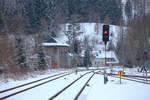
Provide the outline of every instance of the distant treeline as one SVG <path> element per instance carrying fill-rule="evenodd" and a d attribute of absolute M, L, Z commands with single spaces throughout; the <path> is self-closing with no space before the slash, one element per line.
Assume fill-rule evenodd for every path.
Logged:
<path fill-rule="evenodd" d="M 21 17 L 21 20 L 25 27 L 29 29 L 31 28 L 34 29 L 39 29 L 43 23 L 43 20 L 45 20 L 47 25 L 51 27 L 48 28 L 50 28 L 54 26 L 51 24 L 58 23 L 65 23 L 70 21 L 71 20 L 71 16 L 76 15 L 78 16 L 80 22 L 104 22 L 104 20 L 109 19 L 109 22 L 112 24 L 118 24 L 120 19 L 122 15 L 121 4 L 121 0 L 0 0 L 0 16 L 3 21 L 3 23 L 8 29 L 8 26 L 13 25 L 17 19 L 16 18 L 17 16 Z"/>

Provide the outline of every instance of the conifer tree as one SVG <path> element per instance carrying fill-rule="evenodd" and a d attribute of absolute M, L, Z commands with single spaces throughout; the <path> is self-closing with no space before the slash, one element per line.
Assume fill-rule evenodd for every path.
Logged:
<path fill-rule="evenodd" d="M 3 26 L 3 22 L 2 17 L 0 12 L 0 28 L 4 27 Z M 1 33 L 1 28 L 0 31 Z"/>
<path fill-rule="evenodd" d="M 16 39 L 17 43 L 16 47 L 17 49 L 17 64 L 22 68 L 27 68 L 26 56 L 24 44 L 22 43 L 24 43 L 22 39 L 20 38 L 18 38 Z"/>
<path fill-rule="evenodd" d="M 88 68 L 91 64 L 90 56 L 90 52 L 87 48 L 84 55 L 84 66 Z"/>
<path fill-rule="evenodd" d="M 38 53 L 39 62 L 38 63 L 38 68 L 41 69 L 45 69 L 46 68 L 46 64 L 45 55 L 42 47 L 40 47 Z"/>

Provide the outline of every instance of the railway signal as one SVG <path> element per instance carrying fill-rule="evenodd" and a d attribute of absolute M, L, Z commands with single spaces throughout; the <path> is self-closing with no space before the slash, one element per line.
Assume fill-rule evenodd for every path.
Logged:
<path fill-rule="evenodd" d="M 109 40 L 109 25 L 103 25 L 103 41 L 105 44 L 105 67 L 107 62 L 106 55 L 106 45 Z"/>
<path fill-rule="evenodd" d="M 103 25 L 103 40 L 105 43 L 106 44 L 109 40 L 109 25 Z"/>

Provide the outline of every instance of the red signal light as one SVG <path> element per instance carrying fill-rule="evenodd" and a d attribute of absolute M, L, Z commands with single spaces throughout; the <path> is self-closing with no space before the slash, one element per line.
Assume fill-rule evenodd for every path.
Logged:
<path fill-rule="evenodd" d="M 106 35 L 109 33 L 105 30 L 104 33 Z"/>
<path fill-rule="evenodd" d="M 107 41 L 109 41 L 109 25 L 103 25 L 103 40 L 106 44 Z"/>

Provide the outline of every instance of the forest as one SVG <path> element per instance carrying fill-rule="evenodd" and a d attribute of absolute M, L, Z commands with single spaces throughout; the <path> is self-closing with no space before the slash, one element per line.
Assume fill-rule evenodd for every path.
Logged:
<path fill-rule="evenodd" d="M 146 57 L 147 56 L 142 56 L 144 52 L 148 53 L 149 49 L 148 39 L 150 31 L 149 22 L 149 0 L 126 0 L 125 8 L 121 0 L 0 0 L 0 56 L 1 54 L 0 61 L 0 66 L 4 66 L 6 73 L 9 72 L 15 73 L 16 72 L 21 72 L 20 69 L 25 69 L 29 67 L 29 57 L 34 54 L 38 54 L 38 68 L 41 69 L 45 65 L 43 49 L 39 44 L 46 40 L 49 36 L 55 37 L 59 36 L 60 27 L 58 26 L 61 24 L 74 22 L 72 23 L 85 23 L 83 22 L 90 23 L 107 23 L 118 26 L 122 29 L 126 26 L 126 31 L 120 31 L 120 37 L 117 46 L 115 50 L 119 58 L 121 64 L 127 63 L 129 62 L 135 65 L 140 60 L 141 65 Z M 129 46 L 131 48 L 125 48 Z M 125 15 L 122 13 L 125 12 Z"/>
<path fill-rule="evenodd" d="M 66 23 L 70 21 L 72 16 L 76 15 L 79 19 L 78 22 L 104 22 L 104 20 L 109 18 L 111 24 L 118 24 L 119 20 L 122 16 L 121 5 L 121 1 L 119 0 L 1 0 L 0 3 L 0 17 L 2 21 L 3 19 L 3 24 L 1 21 L 1 26 L 5 26 L 3 28 L 4 30 L 9 32 L 10 33 L 16 33 L 14 28 L 12 27 L 18 23 L 18 24 L 22 24 L 21 26 L 26 29 L 25 33 L 29 34 L 32 33 L 36 33 L 33 31 L 38 31 L 42 29 L 42 25 L 45 24 L 48 26 L 48 30 L 49 30 L 51 34 L 55 36 L 55 28 L 52 27 L 57 27 L 58 22 L 59 23 Z"/>

